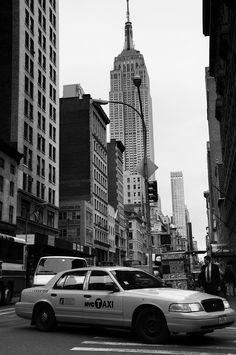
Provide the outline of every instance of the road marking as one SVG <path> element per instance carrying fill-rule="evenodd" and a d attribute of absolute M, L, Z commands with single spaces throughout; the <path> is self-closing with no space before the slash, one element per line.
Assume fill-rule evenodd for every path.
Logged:
<path fill-rule="evenodd" d="M 162 346 L 164 345 L 158 344 L 154 344 L 136 343 L 131 343 L 108 341 L 83 341 L 82 344 L 92 344 L 108 345 L 115 346 L 142 346 L 155 347 Z"/>
<path fill-rule="evenodd" d="M 11 314 L 11 313 L 15 313 L 15 311 L 13 309 L 12 311 L 4 312 L 0 312 L 0 315 Z"/>
<path fill-rule="evenodd" d="M 156 354 L 177 355 L 212 355 L 212 351 L 211 353 L 207 352 L 191 351 L 193 352 L 187 351 L 176 351 L 176 349 L 172 351 L 170 350 L 165 350 L 161 349 L 159 350 L 143 349 L 139 349 L 125 348 L 121 349 L 111 348 L 106 348 L 80 347 L 75 347 L 69 350 L 74 351 L 81 351 L 82 353 L 87 351 L 87 352 L 91 351 L 96 352 L 101 352 L 122 353 L 131 353 Z M 221 353 L 214 353 L 214 355 L 222 355 L 222 351 Z M 236 353 L 232 353 L 229 355 L 236 355 Z"/>
<path fill-rule="evenodd" d="M 2 311 L 0 308 L 0 312 L 3 311 L 7 311 L 14 310 L 14 308 L 12 307 L 10 308 L 4 308 Z"/>

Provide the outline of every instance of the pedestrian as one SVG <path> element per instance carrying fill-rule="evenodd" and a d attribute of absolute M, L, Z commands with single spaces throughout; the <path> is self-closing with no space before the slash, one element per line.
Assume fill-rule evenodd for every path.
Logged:
<path fill-rule="evenodd" d="M 220 275 L 219 268 L 216 264 L 213 263 L 211 257 L 208 255 L 204 257 L 204 264 L 199 275 L 199 282 L 201 291 L 205 291 L 207 293 L 214 295 L 219 295 L 219 294 L 221 290 L 220 284 L 221 285 Z"/>
<path fill-rule="evenodd" d="M 234 275 L 232 262 L 227 262 L 227 263 L 224 275 L 224 280 L 226 288 L 226 295 L 229 296 L 233 296 L 234 294 Z"/>
<path fill-rule="evenodd" d="M 219 295 L 222 297 L 226 298 L 226 287 L 224 279 L 225 269 L 225 265 L 223 261 L 221 260 L 217 262 L 214 263 L 219 267 L 220 277 L 221 285 L 220 283 L 221 290 Z"/>
<path fill-rule="evenodd" d="M 187 282 L 187 288 L 190 290 L 195 290 L 195 280 L 193 275 L 191 273 L 188 277 Z"/>

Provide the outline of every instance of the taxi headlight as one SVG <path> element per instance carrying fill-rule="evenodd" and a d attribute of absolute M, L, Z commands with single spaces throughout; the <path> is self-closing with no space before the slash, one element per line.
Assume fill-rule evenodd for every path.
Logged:
<path fill-rule="evenodd" d="M 198 312 L 203 311 L 203 309 L 200 303 L 174 303 L 169 306 L 169 311 L 172 312 L 179 312 L 183 313 Z"/>
<path fill-rule="evenodd" d="M 230 305 L 228 301 L 227 300 L 223 300 L 224 306 L 225 309 L 230 308 Z"/>

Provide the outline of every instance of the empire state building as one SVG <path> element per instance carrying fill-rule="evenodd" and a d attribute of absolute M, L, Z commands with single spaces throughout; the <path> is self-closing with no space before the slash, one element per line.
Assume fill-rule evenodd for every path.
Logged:
<path fill-rule="evenodd" d="M 147 156 L 154 162 L 153 116 L 152 118 L 152 102 L 150 94 L 150 87 L 149 78 L 143 55 L 139 51 L 134 48 L 132 25 L 130 21 L 129 6 L 129 0 L 127 0 L 127 20 L 125 24 L 125 39 L 124 48 L 120 54 L 114 60 L 114 66 L 110 73 L 110 85 L 109 100 L 114 101 L 121 101 L 130 105 L 140 112 L 139 100 L 137 89 L 133 83 L 133 79 L 136 75 L 140 76 L 142 83 L 140 88 L 144 119 L 147 130 Z M 144 153 L 143 140 L 143 130 L 141 118 L 133 109 L 124 105 L 116 104 L 110 104 L 109 110 L 110 126 L 110 133 L 111 139 L 121 140 L 125 147 L 124 158 L 124 189 L 125 203 L 140 203 L 142 199 L 143 184 L 143 180 L 137 172 L 137 166 L 143 158 Z"/>

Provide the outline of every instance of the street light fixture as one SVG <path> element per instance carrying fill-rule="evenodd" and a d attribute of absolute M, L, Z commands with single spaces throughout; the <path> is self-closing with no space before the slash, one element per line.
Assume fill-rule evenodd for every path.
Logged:
<path fill-rule="evenodd" d="M 141 77 L 136 75 L 133 79 L 133 82 L 138 91 L 139 102 L 140 106 L 140 111 L 143 128 L 143 139 L 144 153 L 144 157 L 143 161 L 144 163 L 144 171 L 145 193 L 146 215 L 146 220 L 147 234 L 148 242 L 149 262 L 149 272 L 153 274 L 152 255 L 152 245 L 151 230 L 150 211 L 148 187 L 148 177 L 147 145 L 147 130 L 144 118 L 142 104 L 140 89 L 141 83 L 142 82 Z"/>
<path fill-rule="evenodd" d="M 115 104 L 119 104 L 130 107 L 132 109 L 136 112 L 141 119 L 142 122 L 143 134 L 144 158 L 143 159 L 144 168 L 143 166 L 143 172 L 145 187 L 145 196 L 146 218 L 146 226 L 148 242 L 149 265 L 149 271 L 152 275 L 153 271 L 152 258 L 152 246 L 151 231 L 150 212 L 150 208 L 148 194 L 148 181 L 147 146 L 147 131 L 145 122 L 143 112 L 141 97 L 140 91 L 141 81 L 142 83 L 140 76 L 134 76 L 133 81 L 133 82 L 136 88 L 137 86 L 140 108 L 140 112 L 133 106 L 125 102 L 113 100 L 91 100 L 96 104 L 105 105 L 109 103 Z"/>

